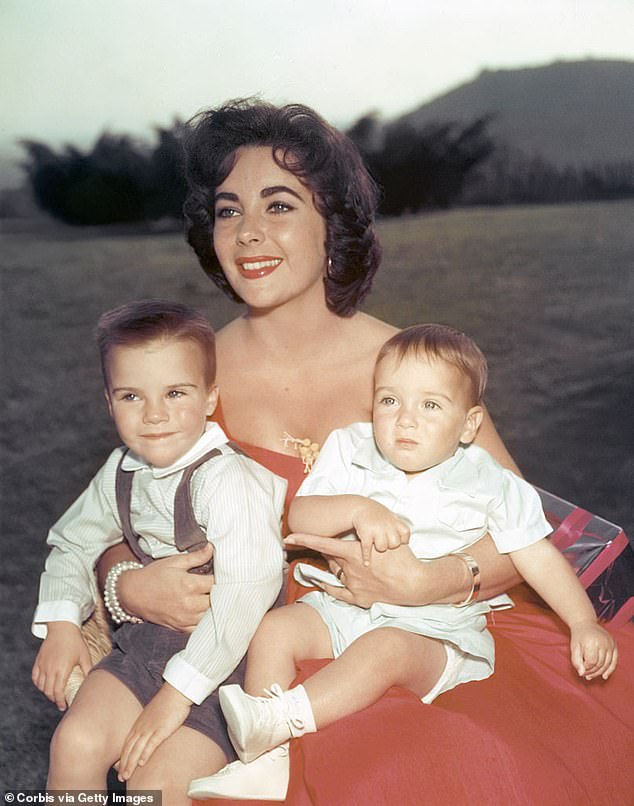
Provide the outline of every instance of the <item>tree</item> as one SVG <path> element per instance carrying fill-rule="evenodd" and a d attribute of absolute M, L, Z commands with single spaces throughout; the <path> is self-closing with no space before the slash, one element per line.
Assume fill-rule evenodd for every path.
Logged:
<path fill-rule="evenodd" d="M 148 190 L 148 194 L 146 214 L 151 219 L 157 219 L 165 217 L 180 218 L 182 214 L 182 208 L 187 188 L 185 176 L 184 155 L 182 144 L 184 125 L 177 120 L 172 129 L 156 128 L 158 144 L 152 153 L 150 159 L 150 184 Z"/>
<path fill-rule="evenodd" d="M 375 115 L 363 116 L 347 133 L 360 149 L 371 171 L 383 189 L 381 212 L 387 215 L 397 215 L 407 211 L 414 212 L 426 207 L 447 207 L 459 199 L 470 173 L 493 152 L 494 144 L 487 131 L 491 116 L 482 117 L 465 126 L 455 123 L 432 124 L 420 130 L 406 121 L 400 121 L 381 127 Z"/>
<path fill-rule="evenodd" d="M 157 128 L 158 144 L 153 148 L 143 142 L 124 135 L 120 136 L 104 133 L 97 140 L 91 150 L 84 152 L 69 144 L 58 154 L 46 145 L 35 141 L 22 141 L 28 157 L 24 165 L 36 202 L 41 208 L 67 223 L 75 225 L 93 225 L 140 221 L 165 217 L 180 217 L 186 188 L 184 176 L 181 142 L 182 124 L 176 121 L 172 129 Z"/>

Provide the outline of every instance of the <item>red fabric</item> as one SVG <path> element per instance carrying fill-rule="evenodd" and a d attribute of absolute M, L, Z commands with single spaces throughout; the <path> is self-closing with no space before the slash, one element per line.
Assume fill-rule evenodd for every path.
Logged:
<path fill-rule="evenodd" d="M 570 664 L 567 629 L 551 612 L 538 603 L 524 585 L 510 592 L 517 607 L 492 615 L 490 624 L 496 643 L 496 669 L 491 679 L 462 685 L 438 698 L 432 705 L 424 705 L 408 691 L 394 688 L 370 708 L 291 743 L 291 778 L 286 803 L 293 806 L 459 806 L 477 802 L 490 806 L 634 806 L 634 625 L 629 624 L 615 632 L 620 652 L 619 666 L 609 681 L 584 682 L 577 677 Z M 307 677 L 326 661 L 306 661 L 299 669 L 298 682 Z M 282 476 L 282 468 L 269 451 L 268 467 Z M 296 459 L 295 480 L 301 479 L 301 462 Z M 207 806 L 223 806 L 227 801 L 206 800 Z M 297 592 L 292 584 L 288 592 L 292 598 Z"/>

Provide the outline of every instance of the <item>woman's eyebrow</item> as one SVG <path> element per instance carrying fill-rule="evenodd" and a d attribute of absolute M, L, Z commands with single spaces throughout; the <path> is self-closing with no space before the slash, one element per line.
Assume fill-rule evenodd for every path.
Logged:
<path fill-rule="evenodd" d="M 287 186 L 277 185 L 263 188 L 260 194 L 262 198 L 266 198 L 270 196 L 281 192 L 290 194 L 299 200 L 303 201 L 302 197 L 294 190 Z"/>
<path fill-rule="evenodd" d="M 278 185 L 274 186 L 266 187 L 261 190 L 260 195 L 263 198 L 267 198 L 278 193 L 286 193 L 291 195 L 301 201 L 303 201 L 301 195 L 291 188 L 283 185 Z M 234 202 L 238 202 L 239 198 L 238 194 L 226 191 L 220 191 L 214 195 L 214 202 L 216 203 L 221 200 Z"/>
<path fill-rule="evenodd" d="M 238 198 L 237 194 L 224 191 L 225 192 L 220 192 L 216 193 L 214 197 L 214 201 L 216 202 L 220 200 L 225 200 L 237 202 Z"/>

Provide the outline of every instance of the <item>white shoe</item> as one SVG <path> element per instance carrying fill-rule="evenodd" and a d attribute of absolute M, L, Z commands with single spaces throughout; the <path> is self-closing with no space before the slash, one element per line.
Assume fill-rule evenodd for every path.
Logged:
<path fill-rule="evenodd" d="M 292 713 L 288 698 L 278 684 L 273 684 L 267 697 L 256 697 L 246 694 L 239 685 L 222 686 L 219 690 L 220 704 L 228 726 L 229 737 L 241 761 L 245 763 L 251 762 L 263 753 L 293 738 L 304 734 L 305 723 L 298 713 Z"/>
<path fill-rule="evenodd" d="M 254 761 L 247 764 L 237 761 L 226 766 L 214 775 L 193 780 L 189 785 L 188 796 L 195 799 L 216 798 L 234 800 L 247 799 L 277 801 L 285 801 L 289 781 L 290 769 L 288 743 L 262 755 Z"/>

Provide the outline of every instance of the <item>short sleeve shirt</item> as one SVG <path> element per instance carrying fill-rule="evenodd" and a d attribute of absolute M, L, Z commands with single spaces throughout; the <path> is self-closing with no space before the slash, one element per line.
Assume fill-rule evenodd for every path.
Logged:
<path fill-rule="evenodd" d="M 410 547 L 418 559 L 431 559 L 464 549 L 489 532 L 501 554 L 526 547 L 548 535 L 552 529 L 545 518 L 538 495 L 530 484 L 496 462 L 486 451 L 475 445 L 460 448 L 446 461 L 415 476 L 409 476 L 389 463 L 377 449 L 371 423 L 358 423 L 335 431 L 328 437 L 312 470 L 298 492 L 298 496 L 315 495 L 357 494 L 368 497 L 382 504 L 408 524 L 411 530 Z"/>

